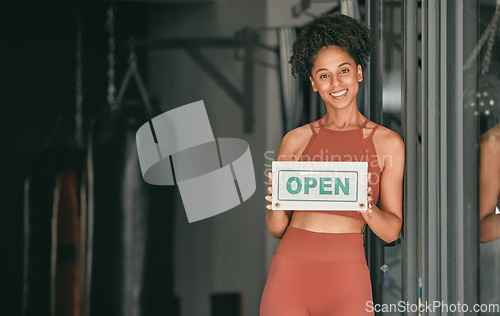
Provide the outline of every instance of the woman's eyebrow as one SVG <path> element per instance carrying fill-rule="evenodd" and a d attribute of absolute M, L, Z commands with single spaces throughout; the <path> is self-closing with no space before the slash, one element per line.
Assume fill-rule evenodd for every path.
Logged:
<path fill-rule="evenodd" d="M 318 69 L 316 72 L 316 74 L 321 71 L 326 71 L 329 69 L 325 68 L 320 68 L 322 69 Z"/>
<path fill-rule="evenodd" d="M 339 64 L 338 67 L 339 68 L 345 65 L 349 65 L 352 66 L 349 62 L 346 62 Z M 316 74 L 321 71 L 326 71 L 329 69 L 327 68 L 320 68 L 322 69 L 318 69 L 316 72 Z"/>
<path fill-rule="evenodd" d="M 338 68 L 339 68 L 345 65 L 349 65 L 352 66 L 350 63 L 346 62 L 339 64 Z"/>

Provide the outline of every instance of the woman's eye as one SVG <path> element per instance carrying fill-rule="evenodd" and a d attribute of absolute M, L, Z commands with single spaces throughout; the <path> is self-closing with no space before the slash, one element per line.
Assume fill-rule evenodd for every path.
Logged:
<path fill-rule="evenodd" d="M 328 75 L 327 74 L 323 74 L 319 76 L 321 77 L 319 78 L 323 79 L 328 77 Z"/>
<path fill-rule="evenodd" d="M 343 69 L 339 72 L 342 74 L 348 73 L 350 71 L 347 69 Z"/>

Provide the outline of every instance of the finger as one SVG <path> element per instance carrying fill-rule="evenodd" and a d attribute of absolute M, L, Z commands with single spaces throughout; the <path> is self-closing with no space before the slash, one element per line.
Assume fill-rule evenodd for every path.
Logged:
<path fill-rule="evenodd" d="M 267 192 L 268 195 L 271 196 L 272 196 L 272 187 L 268 187 Z"/>
<path fill-rule="evenodd" d="M 272 210 L 272 208 L 271 204 L 267 204 L 266 207 L 266 209 L 271 210 Z"/>
<path fill-rule="evenodd" d="M 371 212 L 373 206 L 372 202 L 369 202 L 368 204 L 368 208 Z"/>
<path fill-rule="evenodd" d="M 266 198 L 265 199 L 270 202 L 272 202 L 272 196 L 268 195 L 264 197 Z"/>
<path fill-rule="evenodd" d="M 272 172 L 268 172 L 268 180 L 271 185 L 272 183 Z"/>
<path fill-rule="evenodd" d="M 269 186 L 267 191 L 268 193 L 268 194 L 272 195 L 273 190 L 272 186 Z"/>
<path fill-rule="evenodd" d="M 371 203 L 372 201 L 373 203 L 373 197 L 369 196 L 368 195 L 367 201 Z"/>
<path fill-rule="evenodd" d="M 369 186 L 368 185 L 367 192 L 369 194 L 373 193 L 373 191 L 371 187 Z"/>

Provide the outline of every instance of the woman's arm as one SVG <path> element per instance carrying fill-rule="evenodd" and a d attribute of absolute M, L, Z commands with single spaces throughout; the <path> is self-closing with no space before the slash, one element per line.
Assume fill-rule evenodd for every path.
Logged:
<path fill-rule="evenodd" d="M 480 242 L 483 243 L 489 242 L 500 238 L 500 214 L 495 214 L 496 204 L 497 206 L 500 190 L 500 128 L 494 128 L 487 132 L 481 137 L 480 160 Z"/>
<path fill-rule="evenodd" d="M 402 224 L 403 175 L 404 173 L 404 157 L 405 153 L 404 144 L 402 140 L 397 133 L 384 128 L 383 130 L 377 132 L 377 152 L 380 157 L 379 161 L 383 161 L 382 171 L 380 178 L 380 209 L 375 204 L 367 211 L 361 213 L 373 232 L 380 238 L 388 243 L 395 241 L 399 236 Z M 369 187 L 369 196 L 368 200 L 369 204 L 373 201 L 371 194 L 372 190 Z"/>
<path fill-rule="evenodd" d="M 311 131 L 308 135 L 308 126 L 302 126 L 291 131 L 283 137 L 278 154 L 277 161 L 298 161 L 299 157 L 307 142 L 307 137 L 310 137 Z M 273 210 L 271 204 L 269 204 L 265 207 L 268 209 L 266 217 L 266 222 L 269 232 L 276 238 L 281 239 L 284 234 L 293 214 L 293 211 Z M 272 203 L 272 172 L 268 173 L 270 186 L 268 187 L 266 200 Z"/>
<path fill-rule="evenodd" d="M 281 239 L 285 232 L 288 226 L 293 212 L 291 211 L 276 210 L 272 210 L 271 204 L 269 204 L 265 207 L 268 209 L 266 216 L 266 222 L 268 229 L 272 236 L 276 238 Z M 267 190 L 268 194 L 266 197 L 266 200 L 272 203 L 272 172 L 269 172 L 268 175 L 270 185 Z"/>

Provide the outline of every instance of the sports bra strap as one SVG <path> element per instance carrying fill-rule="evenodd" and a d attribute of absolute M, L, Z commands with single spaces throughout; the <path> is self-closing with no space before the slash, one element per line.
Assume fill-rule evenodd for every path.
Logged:
<path fill-rule="evenodd" d="M 323 127 L 321 120 L 320 118 L 318 121 L 318 123 L 320 128 Z"/>
<path fill-rule="evenodd" d="M 309 125 L 313 134 L 313 135 L 317 135 L 317 134 L 314 127 L 312 122 L 310 123 L 309 124 Z"/>
<path fill-rule="evenodd" d="M 370 120 L 368 119 L 367 118 L 361 126 L 361 128 L 362 128 L 366 127 L 368 123 Z"/>
<path fill-rule="evenodd" d="M 376 124 L 371 133 L 368 137 L 368 139 L 373 137 L 373 136 L 375 132 L 379 126 L 380 125 Z"/>

